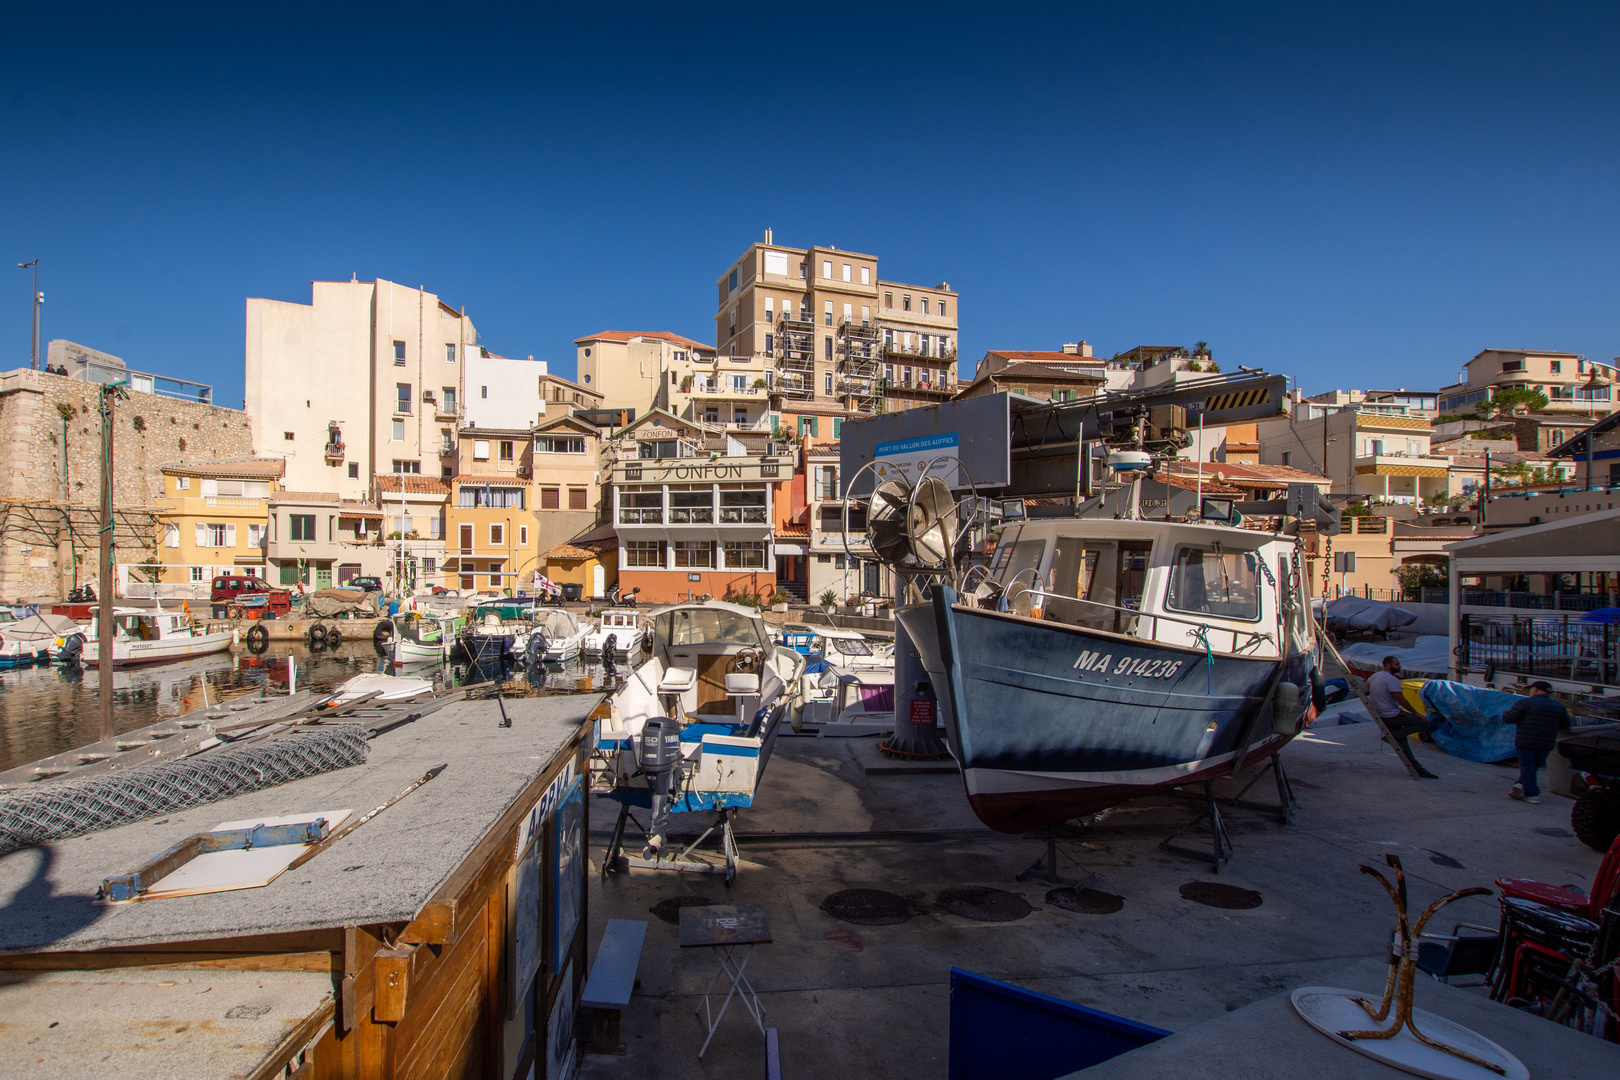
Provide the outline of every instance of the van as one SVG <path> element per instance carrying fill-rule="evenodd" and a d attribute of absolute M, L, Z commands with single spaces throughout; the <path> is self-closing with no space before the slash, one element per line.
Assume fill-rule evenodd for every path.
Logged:
<path fill-rule="evenodd" d="M 211 602 L 216 608 L 246 602 L 253 607 L 263 606 L 275 616 L 285 616 L 290 612 L 291 600 L 289 590 L 273 588 L 261 578 L 242 575 L 219 575 L 212 580 Z"/>

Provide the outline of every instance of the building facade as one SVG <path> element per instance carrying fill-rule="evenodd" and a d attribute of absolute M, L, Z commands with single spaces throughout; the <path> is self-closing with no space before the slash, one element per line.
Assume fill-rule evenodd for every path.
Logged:
<path fill-rule="evenodd" d="M 582 389 L 600 395 L 596 407 L 608 409 L 631 409 L 639 416 L 668 399 L 662 397 L 671 372 L 677 373 L 677 380 L 694 371 L 694 364 L 713 363 L 715 347 L 666 331 L 607 331 L 576 339 L 576 370 Z"/>
<path fill-rule="evenodd" d="M 1612 388 L 1616 377 L 1615 363 L 1591 361 L 1577 354 L 1543 350 L 1492 349 L 1484 349 L 1466 364 L 1456 383 L 1441 388 L 1438 393 L 1440 413 L 1450 415 L 1475 411 L 1499 389 L 1521 387 L 1542 392 L 1549 398 L 1549 410 L 1597 417 L 1610 411 L 1613 406 Z"/>
<path fill-rule="evenodd" d="M 359 575 L 383 578 L 386 590 L 394 590 L 391 557 L 377 522 L 377 511 L 345 501 L 336 492 L 301 492 L 282 490 L 271 495 L 267 509 L 266 577 L 275 585 L 312 590 L 344 585 Z"/>
<path fill-rule="evenodd" d="M 467 350 L 477 345 L 477 332 L 471 320 L 430 293 L 379 279 L 371 282 L 313 282 L 310 305 L 250 297 L 246 302 L 245 407 L 251 419 L 254 454 L 287 459 L 286 486 L 297 490 L 334 492 L 344 499 L 366 499 L 378 474 L 443 475 L 443 431 L 454 429 L 464 397 Z"/>
<path fill-rule="evenodd" d="M 1335 493 L 1368 497 L 1383 502 L 1426 503 L 1451 493 L 1450 459 L 1430 453 L 1431 424 L 1427 417 L 1410 415 L 1404 406 L 1361 403 L 1340 405 L 1316 403 L 1295 397 L 1289 415 L 1257 422 L 1260 463 L 1290 467 L 1329 476 Z"/>
<path fill-rule="evenodd" d="M 247 459 L 242 461 L 192 464 L 176 462 L 161 466 L 165 492 L 158 500 L 157 559 L 163 564 L 160 574 L 143 574 L 164 584 L 203 583 L 222 573 L 265 577 L 269 500 L 279 491 L 284 462 L 273 459 Z"/>
<path fill-rule="evenodd" d="M 530 592 L 539 553 L 534 513 L 532 427 L 505 429 L 460 429 L 457 464 L 446 512 L 447 551 L 444 566 L 444 585 L 449 588 L 480 593 Z"/>

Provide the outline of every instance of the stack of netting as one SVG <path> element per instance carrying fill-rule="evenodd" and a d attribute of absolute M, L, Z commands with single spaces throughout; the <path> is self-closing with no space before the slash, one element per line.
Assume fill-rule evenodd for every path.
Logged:
<path fill-rule="evenodd" d="M 73 837 L 236 796 L 290 781 L 364 763 L 368 746 L 365 727 L 347 723 L 236 746 L 227 745 L 195 756 L 79 779 L 63 779 L 0 794 L 0 853 L 39 843 Z"/>

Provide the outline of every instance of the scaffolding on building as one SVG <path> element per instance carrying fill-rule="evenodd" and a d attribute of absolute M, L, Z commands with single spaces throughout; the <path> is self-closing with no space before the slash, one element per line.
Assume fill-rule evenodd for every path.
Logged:
<path fill-rule="evenodd" d="M 839 328 L 840 371 L 839 376 L 839 388 L 846 408 L 854 412 L 879 413 L 883 411 L 883 393 L 881 375 L 881 345 L 879 328 L 868 323 L 858 323 L 846 318 Z"/>
<path fill-rule="evenodd" d="M 88 581 L 97 581 L 95 566 L 101 531 L 100 508 L 94 505 L 65 503 L 59 500 L 0 498 L 0 549 L 31 559 L 45 559 L 47 564 L 55 563 L 53 585 L 64 592 Z M 151 507 L 119 507 L 114 505 L 112 539 L 115 550 L 152 555 L 157 545 L 156 531 L 161 510 Z M 20 568 L 9 565 L 10 560 L 0 560 L 0 595 L 13 596 L 34 592 L 12 577 Z M 65 563 L 60 561 L 65 543 L 71 560 Z M 90 568 L 84 573 L 80 572 L 82 562 Z M 36 563 L 34 569 L 45 569 Z"/>
<path fill-rule="evenodd" d="M 778 324 L 775 345 L 778 375 L 772 392 L 779 397 L 796 400 L 812 400 L 815 396 L 815 328 L 807 309 L 801 306 L 796 316 L 791 309 L 784 311 L 781 320 Z"/>

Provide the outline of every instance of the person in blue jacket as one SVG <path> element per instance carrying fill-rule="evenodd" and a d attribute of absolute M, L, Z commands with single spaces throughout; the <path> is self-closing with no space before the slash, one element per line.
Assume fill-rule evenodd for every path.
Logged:
<path fill-rule="evenodd" d="M 1567 709 L 1551 695 L 1553 687 L 1544 680 L 1530 683 L 1529 693 L 1505 712 L 1502 722 L 1516 726 L 1515 747 L 1520 767 L 1520 778 L 1509 791 L 1510 798 L 1539 805 L 1538 771 L 1546 764 L 1549 753 L 1556 747 L 1558 731 L 1571 727 L 1571 718 Z"/>

